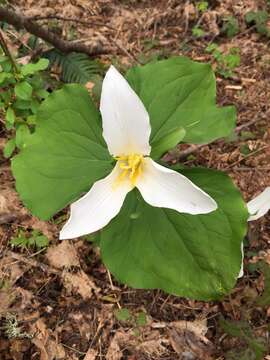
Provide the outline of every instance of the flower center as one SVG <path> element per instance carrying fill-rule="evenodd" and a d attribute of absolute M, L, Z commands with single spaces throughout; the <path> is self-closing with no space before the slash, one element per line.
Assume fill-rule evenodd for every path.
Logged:
<path fill-rule="evenodd" d="M 141 174 L 142 170 L 143 159 L 143 155 L 135 154 L 132 154 L 128 155 L 116 157 L 117 162 L 118 161 L 121 172 L 117 180 L 117 182 L 121 181 L 125 178 L 128 177 L 134 187 L 137 179 L 140 174 Z"/>

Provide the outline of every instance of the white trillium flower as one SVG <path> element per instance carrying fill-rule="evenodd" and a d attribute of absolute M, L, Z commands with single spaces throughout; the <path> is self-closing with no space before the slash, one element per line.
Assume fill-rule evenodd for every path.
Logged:
<path fill-rule="evenodd" d="M 256 197 L 247 203 L 247 205 L 248 211 L 250 215 L 248 219 L 248 221 L 253 221 L 258 219 L 266 214 L 270 209 L 270 187 L 267 187 L 265 190 Z M 244 275 L 243 268 L 244 251 L 243 247 L 243 243 L 241 244 L 242 258 L 242 262 L 240 272 L 238 276 L 238 278 L 240 278 Z"/>
<path fill-rule="evenodd" d="M 253 199 L 247 203 L 248 211 L 250 215 L 247 221 L 251 221 L 256 220 L 265 215 L 270 209 L 270 187 L 267 187 L 263 192 Z"/>
<path fill-rule="evenodd" d="M 158 164 L 149 157 L 151 150 L 149 142 L 151 128 L 148 114 L 142 102 L 123 76 L 111 65 L 104 79 L 102 87 L 100 109 L 102 117 L 103 136 L 108 146 L 109 152 L 116 161 L 116 165 L 110 174 L 103 179 L 95 182 L 89 192 L 71 205 L 71 216 L 60 232 L 60 239 L 66 239 L 78 237 L 99 230 L 109 223 L 119 212 L 128 193 L 136 187 L 140 192 L 145 201 L 152 206 L 173 209 L 181 213 L 198 214 L 204 214 L 217 210 L 217 204 L 212 198 L 183 175 Z"/>

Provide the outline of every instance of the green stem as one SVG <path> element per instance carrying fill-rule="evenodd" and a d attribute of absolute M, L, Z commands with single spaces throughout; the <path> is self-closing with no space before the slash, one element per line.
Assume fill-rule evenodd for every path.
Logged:
<path fill-rule="evenodd" d="M 12 65 L 14 71 L 14 75 L 19 74 L 20 71 L 19 70 L 16 63 L 13 58 L 9 50 L 6 42 L 2 34 L 2 32 L 0 29 L 0 44 L 6 56 L 7 56 L 9 60 Z"/>

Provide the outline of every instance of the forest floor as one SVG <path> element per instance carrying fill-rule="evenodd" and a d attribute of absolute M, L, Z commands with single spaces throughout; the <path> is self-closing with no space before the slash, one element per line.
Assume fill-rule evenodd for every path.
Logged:
<path fill-rule="evenodd" d="M 0 280 L 2 284 L 0 292 L 0 360 L 28 360 L 32 359 L 51 360 L 55 359 L 78 360 L 104 359 L 108 360 L 185 359 L 241 359 L 245 360 L 260 359 L 270 360 L 270 215 L 266 216 L 251 224 L 245 243 L 244 276 L 238 280 L 232 292 L 221 301 L 203 302 L 184 299 L 156 291 L 133 290 L 116 282 L 101 262 L 98 248 L 83 240 L 59 242 L 58 238 L 59 226 L 56 221 L 43 222 L 32 216 L 21 203 L 16 192 L 9 162 L 0 154 Z M 235 104 L 237 110 L 237 132 L 234 137 L 197 148 L 188 156 L 181 160 L 186 166 L 205 166 L 227 172 L 242 192 L 246 202 L 270 185 L 270 64 L 269 37 L 259 34 L 255 25 L 248 27 L 244 19 L 246 12 L 267 9 L 267 0 L 239 0 L 209 1 L 209 9 L 200 12 L 191 1 L 169 0 L 122 1 L 112 0 L 85 1 L 81 0 L 19 0 L 10 2 L 27 15 L 56 15 L 90 22 L 88 26 L 75 22 L 55 20 L 65 37 L 69 37 L 71 32 L 79 39 L 90 44 L 94 42 L 109 49 L 109 54 L 100 57 L 106 65 L 113 59 L 122 70 L 134 64 L 174 55 L 184 55 L 201 62 L 211 62 L 216 70 L 217 80 L 217 101 L 219 105 Z M 11 247 L 10 241 L 21 229 L 30 232 L 34 229 L 40 230 L 50 240 L 50 245 L 46 250 L 36 251 Z M 233 47 L 240 56 L 240 64 L 229 74 L 205 48 L 212 42 L 217 43 L 222 54 L 228 54 Z M 223 25 L 230 16 L 238 20 L 239 31 L 230 37 Z M 179 153 L 188 146 L 183 145 L 169 154 L 168 159 L 173 162 L 179 161 Z M 0 150 L 4 145 L 7 135 L 4 129 L 0 129 Z M 20 35 L 13 28 L 12 33 L 18 39 L 10 37 L 11 41 L 17 42 Z M 261 260 L 267 265 L 262 269 L 257 265 Z M 197 27 L 203 31 L 198 38 Z"/>

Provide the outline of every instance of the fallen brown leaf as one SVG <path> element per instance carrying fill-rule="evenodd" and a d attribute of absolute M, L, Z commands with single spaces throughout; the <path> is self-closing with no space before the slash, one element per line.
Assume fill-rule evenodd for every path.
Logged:
<path fill-rule="evenodd" d="M 12 255 L 14 254 L 11 252 L 7 252 L 5 256 L 0 261 L 0 277 L 1 279 L 5 279 L 8 281 L 9 285 L 11 285 L 15 284 L 17 280 L 21 278 L 24 273 L 29 270 L 30 266 L 25 264 L 19 264 L 19 263 Z"/>
<path fill-rule="evenodd" d="M 79 260 L 76 249 L 75 248 L 72 243 L 66 240 L 62 241 L 59 245 L 50 247 L 47 251 L 47 252 L 46 256 L 51 266 L 55 267 L 56 268 L 69 268 L 73 266 L 77 266 L 76 267 L 80 266 Z"/>
<path fill-rule="evenodd" d="M 89 348 L 84 358 L 84 360 L 95 360 L 97 355 L 97 351 L 93 349 Z"/>
<path fill-rule="evenodd" d="M 58 343 L 57 338 L 51 329 L 48 329 L 43 319 L 41 317 L 33 324 L 31 329 L 33 334 L 36 336 L 32 339 L 32 343 L 40 350 L 40 360 L 60 360 L 65 359 L 65 351 L 62 345 Z"/>
<path fill-rule="evenodd" d="M 73 273 L 65 271 L 63 272 L 62 276 L 64 283 L 64 285 L 68 292 L 73 293 L 79 293 L 85 301 L 86 300 L 92 298 L 93 292 L 98 293 L 101 289 L 97 287 L 93 281 L 84 271 L 81 270 L 76 273 Z"/>

